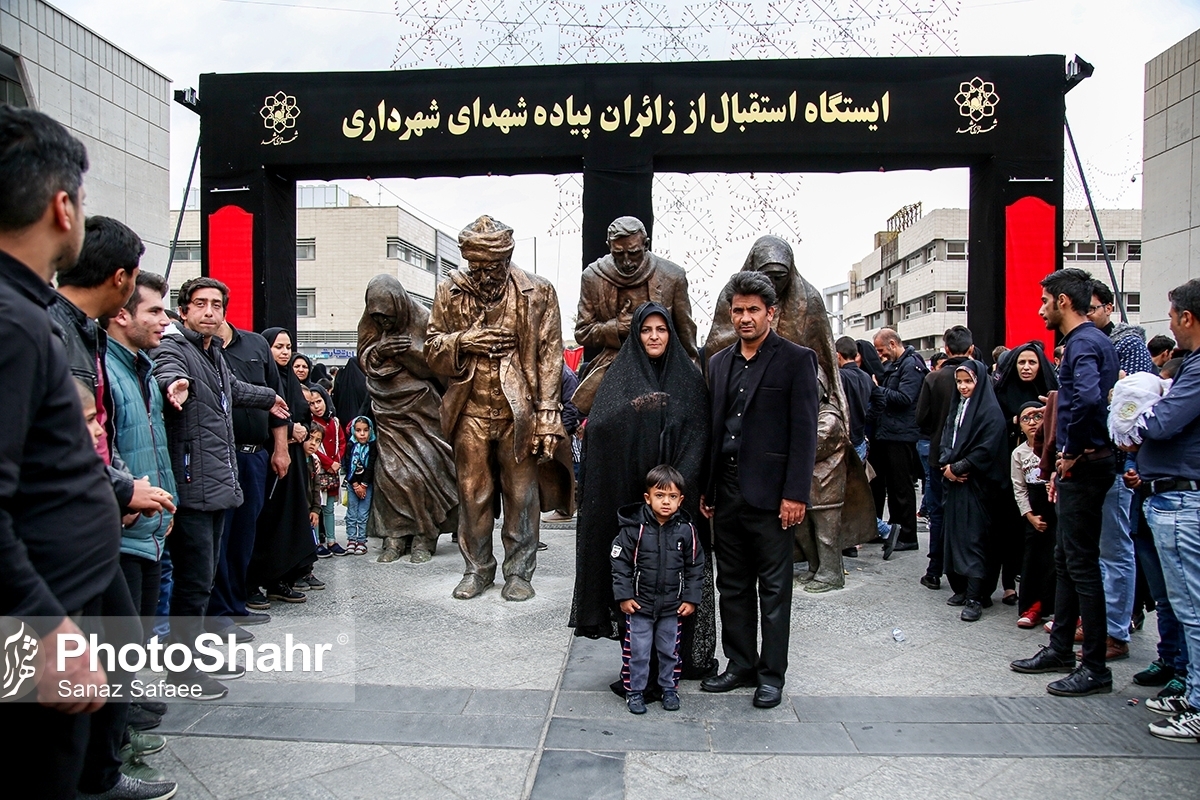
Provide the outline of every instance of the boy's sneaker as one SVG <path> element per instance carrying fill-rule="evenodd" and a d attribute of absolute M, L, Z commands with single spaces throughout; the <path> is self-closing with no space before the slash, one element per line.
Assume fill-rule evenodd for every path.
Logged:
<path fill-rule="evenodd" d="M 320 544 L 316 550 L 316 554 L 318 558 L 328 558 L 332 556 L 330 549 L 324 544 Z"/>
<path fill-rule="evenodd" d="M 1186 712 L 1195 710 L 1187 700 L 1181 696 L 1170 696 L 1166 697 L 1148 698 L 1145 703 L 1145 707 L 1152 712 L 1158 714 L 1166 716 L 1171 716 Z"/>
<path fill-rule="evenodd" d="M 188 696 L 190 700 L 207 701 L 218 700 L 228 695 L 228 689 L 221 683 L 208 675 L 197 670 L 193 669 L 184 673 L 168 672 L 168 682 L 175 685 L 186 684 L 193 687 Z"/>
<path fill-rule="evenodd" d="M 257 590 L 250 594 L 246 602 L 246 608 L 254 610 L 266 610 L 270 608 L 270 602 L 266 595 L 261 590 Z"/>
<path fill-rule="evenodd" d="M 1200 710 L 1192 709 L 1160 720 L 1156 720 L 1148 725 L 1149 732 L 1156 737 L 1172 741 L 1200 742 Z"/>
<path fill-rule="evenodd" d="M 132 704 L 128 712 L 127 725 L 137 731 L 142 731 L 152 729 L 158 727 L 161 723 L 162 719 L 162 715 L 156 713 L 140 704 Z"/>
<path fill-rule="evenodd" d="M 301 603 L 306 602 L 306 596 L 302 593 L 285 584 L 280 583 L 268 591 L 268 598 L 282 601 L 290 603 Z"/>
<path fill-rule="evenodd" d="M 677 691 L 669 689 L 663 689 L 662 706 L 665 711 L 678 711 L 681 706 L 679 696 Z"/>
<path fill-rule="evenodd" d="M 235 623 L 241 626 L 265 624 L 270 622 L 271 618 L 270 614 L 249 612 L 244 615 L 236 615 L 229 618 Z"/>
<path fill-rule="evenodd" d="M 1166 663 L 1163 659 L 1158 658 L 1145 669 L 1133 675 L 1133 683 L 1144 686 L 1162 686 L 1168 683 L 1175 675 L 1174 667 Z"/>
<path fill-rule="evenodd" d="M 629 712 L 638 715 L 645 714 L 647 710 L 642 692 L 631 692 L 627 692 L 626 699 L 627 705 Z"/>
<path fill-rule="evenodd" d="M 121 773 L 115 786 L 107 791 L 99 794 L 92 794 L 78 793 L 76 797 L 85 800 L 166 800 L 175 796 L 177 789 L 176 783 L 171 781 L 149 782 L 137 779 Z"/>
<path fill-rule="evenodd" d="M 1158 693 L 1157 698 L 1176 697 L 1180 697 L 1186 695 L 1186 685 L 1183 679 L 1178 676 L 1174 676 Z"/>
<path fill-rule="evenodd" d="M 307 585 L 309 590 L 321 590 L 325 589 L 326 585 L 323 581 L 319 580 L 311 571 L 303 580 Z"/>
<path fill-rule="evenodd" d="M 120 749 L 119 754 L 123 762 L 135 757 L 140 757 L 160 752 L 165 748 L 166 738 L 160 735 L 141 732 L 130 729 L 130 741 Z"/>
<path fill-rule="evenodd" d="M 334 544 L 329 547 L 329 551 L 332 556 L 344 556 L 349 554 L 349 550 L 343 547 L 339 544 L 335 542 Z"/>
<path fill-rule="evenodd" d="M 307 592 L 310 588 L 307 581 L 307 578 L 300 578 L 292 583 L 292 587 L 295 591 L 302 592 Z"/>

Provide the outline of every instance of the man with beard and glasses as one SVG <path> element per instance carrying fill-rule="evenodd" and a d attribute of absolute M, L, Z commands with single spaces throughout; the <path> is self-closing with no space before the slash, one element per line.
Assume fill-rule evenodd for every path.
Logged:
<path fill-rule="evenodd" d="M 651 252 L 645 225 L 633 216 L 622 216 L 613 221 L 607 231 L 609 254 L 593 262 L 583 271 L 575 333 L 576 341 L 587 349 L 598 349 L 571 400 L 584 416 L 588 414 L 608 366 L 615 358 L 629 333 L 633 312 L 645 302 L 654 302 L 668 309 L 680 344 L 693 361 L 697 361 L 696 324 L 692 318 L 686 273 L 681 267 Z"/>
<path fill-rule="evenodd" d="M 448 382 L 441 406 L 442 432 L 453 447 L 460 505 L 459 543 L 467 568 L 452 595 L 466 600 L 482 593 L 495 581 L 496 561 L 491 548 L 497 489 L 503 498 L 504 600 L 523 601 L 535 596 L 531 581 L 535 568 L 540 519 L 539 512 L 569 503 L 574 481 L 568 471 L 552 482 L 557 491 L 542 491 L 539 510 L 539 465 L 556 476 L 561 463 L 552 460 L 557 444 L 566 437 L 561 418 L 562 340 L 557 296 L 552 284 L 511 264 L 514 241 L 511 227 L 484 215 L 459 234 L 459 247 L 469 269 L 453 271 L 438 287 L 430 317 L 425 350 L 429 367 Z"/>
<path fill-rule="evenodd" d="M 1047 691 L 1058 696 L 1079 696 L 1112 692 L 1112 674 L 1106 665 L 1106 606 L 1100 562 L 1100 541 L 1104 499 L 1115 479 L 1115 457 L 1107 431 L 1107 399 L 1119 376 L 1118 353 L 1109 338 L 1086 317 L 1093 291 L 1092 275 L 1075 267 L 1052 272 L 1043 281 L 1041 314 L 1048 329 L 1062 333 L 1064 352 L 1060 367 L 1056 411 L 1056 468 L 1047 489 L 1051 499 L 1056 502 L 1058 521 L 1055 555 L 1057 582 L 1051 643 L 1031 658 L 1011 662 L 1012 670 L 1027 673 L 1068 672 L 1069 676 L 1048 684 Z M 1083 635 L 1082 661 L 1077 668 L 1073 648 L 1076 620 L 1081 620 Z"/>

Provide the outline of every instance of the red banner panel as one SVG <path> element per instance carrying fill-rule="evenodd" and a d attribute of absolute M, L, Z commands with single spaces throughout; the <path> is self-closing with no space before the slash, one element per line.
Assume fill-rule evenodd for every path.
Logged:
<path fill-rule="evenodd" d="M 1034 339 L 1045 342 L 1047 355 L 1053 352 L 1054 334 L 1047 330 L 1039 312 L 1041 305 L 1041 280 L 1055 269 L 1056 240 L 1056 210 L 1054 206 L 1037 197 L 1025 197 L 1006 207 L 1006 273 L 1005 344 L 1009 349 Z"/>
<path fill-rule="evenodd" d="M 579 372 L 579 367 L 582 362 L 584 351 L 584 347 L 577 347 L 575 348 L 568 348 L 564 349 L 564 360 L 569 367 L 575 372 Z"/>
<path fill-rule="evenodd" d="M 230 301 L 226 319 L 234 326 L 246 330 L 254 330 L 253 301 L 253 237 L 254 215 L 234 205 L 228 205 L 209 215 L 208 224 L 208 248 L 209 264 L 208 275 L 226 284 L 230 292 Z"/>

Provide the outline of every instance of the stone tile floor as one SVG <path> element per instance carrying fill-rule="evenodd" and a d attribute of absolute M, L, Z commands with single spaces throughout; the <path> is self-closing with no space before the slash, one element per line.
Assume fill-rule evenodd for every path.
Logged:
<path fill-rule="evenodd" d="M 877 546 L 865 546 L 859 559 L 847 559 L 847 589 L 815 596 L 797 590 L 793 606 L 791 656 L 784 704 L 767 712 L 751 708 L 749 689 L 718 696 L 702 694 L 694 681 L 682 685 L 683 710 L 671 715 L 655 705 L 645 717 L 632 717 L 606 687 L 620 669 L 617 643 L 574 639 L 566 627 L 574 572 L 574 530 L 568 526 L 545 526 L 533 601 L 507 604 L 495 588 L 471 602 L 451 599 L 462 561 L 446 537 L 428 564 L 377 564 L 374 555 L 323 560 L 316 569 L 329 586 L 302 605 L 273 604 L 273 623 L 251 629 L 264 641 L 282 641 L 283 633 L 315 622 L 353 630 L 354 661 L 295 690 L 256 672 L 230 684 L 230 695 L 218 703 L 174 705 L 162 723 L 169 748 L 147 760 L 180 783 L 182 798 L 531 798 L 987 797 L 1124 798 L 1190 796 L 1200 782 L 1200 745 L 1164 743 L 1144 731 L 1153 714 L 1127 701 L 1153 694 L 1129 679 L 1155 657 L 1154 617 L 1133 638 L 1130 660 L 1113 663 L 1116 689 L 1112 695 L 1070 701 L 1045 694 L 1046 677 L 1013 674 L 1007 662 L 1031 654 L 1047 640 L 1043 632 L 1016 629 L 1016 610 L 998 603 L 972 626 L 958 620 L 958 611 L 943 604 L 950 591 L 931 592 L 916 583 L 926 564 L 921 553 L 903 553 L 884 563 Z"/>

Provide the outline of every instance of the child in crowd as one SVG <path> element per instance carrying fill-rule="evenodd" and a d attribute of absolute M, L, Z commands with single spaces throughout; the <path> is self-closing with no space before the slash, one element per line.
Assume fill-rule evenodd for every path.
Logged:
<path fill-rule="evenodd" d="M 346 549 L 349 554 L 362 555 L 367 553 L 366 536 L 366 527 L 371 501 L 377 455 L 376 435 L 372 421 L 363 416 L 357 416 L 351 424 L 352 442 L 346 449 L 343 467 L 348 494 L 346 521 L 348 543 Z"/>
<path fill-rule="evenodd" d="M 648 684 L 651 648 L 658 652 L 658 682 L 663 691 L 662 705 L 665 710 L 674 711 L 680 708 L 678 693 L 681 618 L 691 615 L 700 602 L 703 582 L 704 554 L 694 527 L 687 513 L 680 509 L 686 487 L 683 476 L 669 465 L 659 465 L 647 473 L 644 503 L 623 506 L 618 513 L 620 529 L 610 552 L 613 577 L 614 596 L 626 616 L 622 673 L 628 709 L 633 714 L 645 714 L 644 692 Z"/>
<path fill-rule="evenodd" d="M 317 483 L 315 476 L 319 467 L 315 454 L 321 444 L 324 434 L 324 428 L 314 420 L 307 425 L 308 434 L 302 445 L 306 456 L 308 479 L 306 486 L 310 523 L 314 544 L 318 543 L 317 531 L 320 517 L 321 503 L 323 494 Z M 298 591 L 321 590 L 325 588 L 325 583 L 319 579 L 311 571 L 293 585 Z"/>
<path fill-rule="evenodd" d="M 74 380 L 81 402 L 87 428 L 92 438 L 94 448 L 103 459 L 104 453 L 101 445 L 101 441 L 105 435 L 105 430 L 98 420 L 98 411 L 95 400 L 94 390 L 78 377 Z"/>
<path fill-rule="evenodd" d="M 313 482 L 318 486 L 321 496 L 321 507 L 319 513 L 317 557 L 324 558 L 334 555 L 343 555 L 347 552 L 336 543 L 334 508 L 340 486 L 339 471 L 345 451 L 346 439 L 338 418 L 334 415 L 332 401 L 326 391 L 320 385 L 305 388 L 305 395 L 308 400 L 314 423 L 319 424 L 323 432 L 322 440 L 314 455 L 317 462 L 317 468 L 313 475 Z"/>
<path fill-rule="evenodd" d="M 1020 587 L 1018 628 L 1034 628 L 1043 618 L 1053 614 L 1056 581 L 1054 555 L 1056 532 L 1056 513 L 1054 504 L 1048 500 L 1046 481 L 1041 477 L 1040 458 L 1033 449 L 1034 438 L 1042 424 L 1045 409 L 1039 401 L 1028 401 L 1019 408 L 1018 422 L 1025 439 L 1012 452 L 1010 469 L 1014 495 L 1019 510 L 1024 518 L 1025 542 Z"/>

